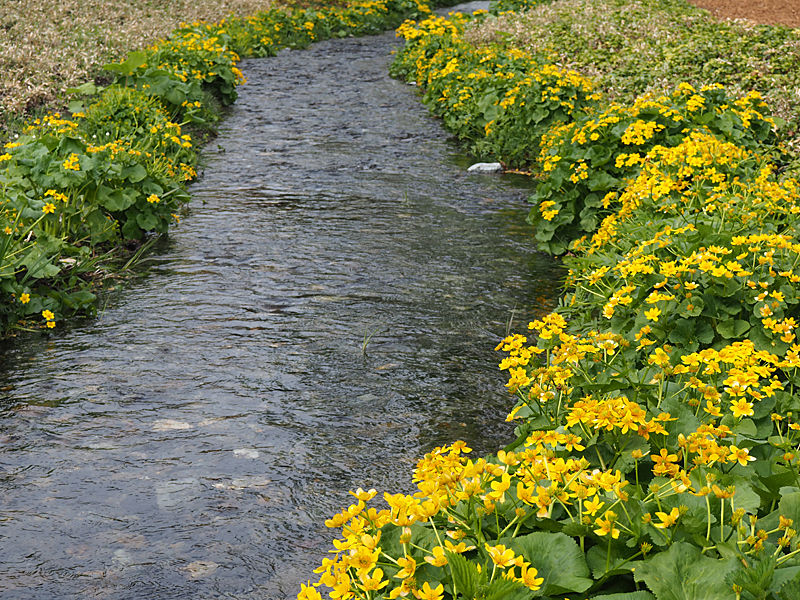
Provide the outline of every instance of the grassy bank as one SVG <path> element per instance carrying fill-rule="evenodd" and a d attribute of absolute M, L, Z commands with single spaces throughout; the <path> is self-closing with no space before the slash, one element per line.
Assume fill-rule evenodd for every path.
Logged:
<path fill-rule="evenodd" d="M 166 37 L 183 22 L 203 21 L 216 22 L 231 16 L 246 17 L 268 9 L 272 6 L 271 0 L 212 0 L 201 2 L 178 0 L 167 4 L 150 0 L 130 2 L 119 0 L 66 0 L 56 3 L 44 0 L 8 0 L 0 4 L 0 69 L 4 73 L 0 85 L 0 139 L 21 126 L 25 119 L 44 110 L 65 107 L 65 90 L 97 77 L 108 78 L 101 68 L 103 64 L 118 60 L 129 52 L 153 44 Z"/>
<path fill-rule="evenodd" d="M 516 423 L 517 440 L 495 455 L 474 459 L 461 441 L 432 451 L 420 460 L 412 478 L 419 490 L 412 495 L 384 493 L 385 509 L 368 506 L 376 491 L 352 491 L 355 502 L 325 523 L 341 532 L 315 583 L 301 586 L 300 600 L 317 599 L 324 585 L 332 598 L 647 600 L 789 600 L 800 596 L 800 387 L 800 351 L 796 331 L 800 317 L 800 184 L 784 172 L 786 155 L 779 147 L 781 126 L 757 91 L 731 90 L 714 80 L 683 81 L 643 62 L 638 72 L 648 96 L 611 88 L 590 76 L 549 61 L 563 54 L 559 46 L 582 43 L 556 33 L 539 49 L 521 50 L 500 33 L 494 16 L 481 15 L 449 22 L 434 18 L 400 27 L 407 44 L 392 66 L 394 73 L 418 84 L 423 99 L 446 126 L 484 156 L 528 166 L 539 183 L 531 214 L 539 247 L 564 256 L 570 271 L 560 308 L 497 344 L 515 403 L 507 419 Z M 680 2 L 620 2 L 613 4 L 644 36 L 650 7 L 678 21 L 692 9 Z M 624 43 L 613 61 L 633 65 L 642 58 L 636 44 Z M 571 23 L 595 23 L 590 16 L 564 12 Z M 524 34 L 537 44 L 550 33 L 534 28 Z M 706 44 L 726 43 L 711 32 Z M 527 18 L 506 14 L 504 24 Z"/>

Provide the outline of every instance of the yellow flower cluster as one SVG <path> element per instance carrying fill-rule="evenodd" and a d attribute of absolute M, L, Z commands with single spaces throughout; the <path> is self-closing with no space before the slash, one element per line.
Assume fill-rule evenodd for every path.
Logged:
<path fill-rule="evenodd" d="M 569 408 L 566 418 L 565 425 L 569 428 L 579 425 L 589 435 L 591 429 L 601 429 L 609 431 L 619 429 L 620 433 L 625 434 L 631 431 L 646 439 L 655 434 L 662 435 L 668 434 L 660 422 L 671 420 L 669 413 L 663 413 L 651 419 L 647 419 L 647 411 L 637 403 L 620 396 L 600 400 L 594 398 L 590 395 L 576 402 Z"/>
<path fill-rule="evenodd" d="M 617 239 L 620 224 L 629 220 L 640 207 L 693 220 L 715 214 L 725 214 L 727 219 L 749 226 L 760 225 L 768 215 L 770 219 L 783 214 L 788 221 L 800 212 L 800 185 L 793 177 L 777 181 L 774 175 L 774 168 L 753 153 L 733 143 L 724 141 L 705 132 L 694 130 L 675 147 L 656 146 L 643 158 L 628 159 L 630 155 L 618 155 L 618 165 L 643 164 L 640 173 L 617 193 L 610 194 L 606 206 L 613 202 L 618 205 L 617 211 L 605 217 L 586 250 L 590 254 Z M 743 179 L 737 174 L 742 166 L 750 163 L 758 167 L 757 177 Z"/>

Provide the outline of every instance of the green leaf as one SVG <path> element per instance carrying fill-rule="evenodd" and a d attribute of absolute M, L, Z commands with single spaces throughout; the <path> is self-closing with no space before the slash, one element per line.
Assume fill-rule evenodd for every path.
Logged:
<path fill-rule="evenodd" d="M 747 321 L 736 319 L 731 319 L 729 320 L 723 321 L 718 324 L 717 329 L 718 333 L 724 338 L 729 339 L 739 338 L 745 334 L 751 327 L 750 323 Z"/>
<path fill-rule="evenodd" d="M 551 532 L 535 532 L 506 542 L 518 554 L 522 554 L 538 571 L 538 575 L 544 579 L 541 590 L 542 595 L 560 594 L 585 591 L 593 584 L 583 551 L 573 539 L 563 533 Z"/>
<path fill-rule="evenodd" d="M 475 600 L 528 600 L 533 597 L 534 593 L 522 584 L 515 581 L 501 578 L 482 588 L 475 597 Z"/>
<path fill-rule="evenodd" d="M 779 502 L 777 510 L 779 515 L 792 519 L 796 523 L 800 523 L 800 492 L 794 492 L 782 496 Z"/>
<path fill-rule="evenodd" d="M 143 212 L 136 215 L 136 221 L 139 226 L 142 230 L 147 231 L 152 231 L 156 229 L 159 225 L 161 221 L 157 216 L 150 212 Z"/>
<path fill-rule="evenodd" d="M 85 111 L 85 106 L 83 101 L 77 100 L 73 100 L 68 103 L 68 111 L 73 115 L 78 112 L 82 112 Z"/>
<path fill-rule="evenodd" d="M 451 568 L 456 589 L 466 598 L 470 599 L 474 598 L 478 590 L 481 586 L 486 584 L 487 579 L 487 575 L 485 571 L 478 571 L 477 564 L 469 561 L 462 555 L 450 552 L 446 552 L 448 563 Z"/>
<path fill-rule="evenodd" d="M 127 179 L 132 183 L 137 183 L 141 181 L 147 177 L 147 171 L 141 164 L 136 164 L 131 166 L 123 168 L 121 175 L 122 177 Z"/>
<path fill-rule="evenodd" d="M 147 55 L 141 51 L 136 51 L 130 53 L 125 61 L 118 63 L 112 63 L 103 65 L 103 69 L 123 75 L 130 75 L 137 69 L 146 63 Z"/>
<path fill-rule="evenodd" d="M 81 290 L 64 295 L 64 304 L 69 307 L 75 309 L 79 309 L 84 307 L 93 305 L 97 298 L 95 294 L 87 290 Z"/>
<path fill-rule="evenodd" d="M 733 432 L 739 435 L 746 437 L 751 438 L 757 435 L 757 428 L 755 423 L 750 419 L 741 419 L 733 428 Z"/>
<path fill-rule="evenodd" d="M 108 210 L 114 212 L 119 212 L 124 210 L 131 206 L 136 200 L 136 191 L 128 188 L 124 189 L 113 189 L 103 185 L 99 185 L 97 192 L 97 200 L 99 204 Z"/>
<path fill-rule="evenodd" d="M 691 298 L 685 299 L 681 304 L 678 310 L 681 315 L 695 317 L 701 314 L 705 304 L 701 296 L 694 296 Z"/>
<path fill-rule="evenodd" d="M 592 174 L 587 181 L 588 187 L 590 191 L 604 191 L 609 190 L 616 186 L 619 182 L 619 180 L 604 172 L 600 171 Z"/>
<path fill-rule="evenodd" d="M 800 585 L 800 566 L 792 566 L 790 567 L 779 568 L 775 570 L 773 577 L 773 586 L 778 587 L 782 590 L 786 588 L 788 584 L 794 583 L 796 585 Z M 793 598 L 795 599 L 800 598 L 800 593 L 797 593 Z"/>
<path fill-rule="evenodd" d="M 748 479 L 740 476 L 735 476 L 731 484 L 735 486 L 735 491 L 734 502 L 737 509 L 742 509 L 755 514 L 761 503 L 761 498 L 754 490 Z M 726 486 L 729 483 L 725 482 Z"/>
<path fill-rule="evenodd" d="M 779 596 L 781 600 L 797 600 L 800 596 L 800 580 L 796 577 L 782 585 L 780 589 Z"/>
<path fill-rule="evenodd" d="M 752 557 L 747 566 L 741 564 L 737 565 L 736 569 L 726 577 L 726 583 L 731 587 L 736 584 L 744 593 L 746 598 L 752 598 L 760 600 L 765 600 L 772 585 L 776 564 L 776 557 L 762 553 Z"/>
<path fill-rule="evenodd" d="M 610 555 L 606 544 L 593 546 L 586 552 L 586 559 L 594 578 L 599 579 L 606 575 L 610 576 L 624 574 L 629 574 L 638 563 L 636 562 L 629 562 L 612 546 Z M 622 568 L 616 568 L 618 564 Z"/>
<path fill-rule="evenodd" d="M 716 127 L 721 131 L 726 134 L 731 135 L 733 131 L 734 125 L 731 113 L 722 113 L 717 120 Z"/>
<path fill-rule="evenodd" d="M 737 566 L 735 560 L 719 560 L 703 556 L 697 547 L 688 543 L 680 542 L 674 544 L 665 552 L 657 554 L 637 567 L 634 573 L 636 581 L 644 582 L 655 595 L 658 600 L 735 600 L 735 594 L 725 582 L 725 576 Z"/>
<path fill-rule="evenodd" d="M 694 351 L 697 347 L 697 343 L 695 339 L 695 324 L 696 320 L 692 319 L 676 319 L 671 327 L 668 337 L 669 341 L 684 348 L 687 353 Z"/>
<path fill-rule="evenodd" d="M 97 94 L 100 88 L 99 88 L 92 82 L 88 82 L 79 86 L 66 89 L 66 93 L 70 94 L 93 95 Z"/>
<path fill-rule="evenodd" d="M 135 218 L 129 218 L 122 227 L 122 232 L 123 236 L 127 239 L 140 239 L 143 233 L 137 224 Z"/>
<path fill-rule="evenodd" d="M 61 244 L 60 240 L 46 235 L 41 235 L 38 239 L 38 243 L 31 246 L 27 252 L 21 259 L 18 264 L 26 267 L 27 271 L 24 279 L 32 278 L 39 279 L 53 277 L 59 273 L 61 269 L 50 262 L 58 255 Z"/>
<path fill-rule="evenodd" d="M 647 456 L 651 454 L 651 448 L 648 441 L 638 435 L 631 435 L 631 438 L 625 447 L 625 451 L 617 460 L 612 468 L 618 469 L 624 474 L 632 471 L 636 463 L 636 459 L 633 458 L 632 453 L 635 449 L 641 451 L 642 455 Z"/>

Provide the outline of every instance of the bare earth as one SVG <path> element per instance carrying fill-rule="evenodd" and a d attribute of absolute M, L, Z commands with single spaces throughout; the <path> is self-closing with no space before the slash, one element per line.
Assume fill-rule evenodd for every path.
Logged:
<path fill-rule="evenodd" d="M 718 19 L 746 19 L 756 23 L 774 25 L 783 25 L 795 28 L 800 27 L 800 0 L 689 0 L 696 6 L 709 10 Z"/>

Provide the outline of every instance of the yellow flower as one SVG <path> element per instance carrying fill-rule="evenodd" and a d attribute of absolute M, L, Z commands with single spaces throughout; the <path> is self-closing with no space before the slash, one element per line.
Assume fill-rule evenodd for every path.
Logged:
<path fill-rule="evenodd" d="M 362 588 L 366 591 L 374 591 L 382 589 L 388 585 L 388 580 L 383 580 L 383 570 L 380 568 L 375 568 L 371 575 L 364 573 L 361 576 Z"/>
<path fill-rule="evenodd" d="M 350 566 L 360 571 L 368 571 L 374 567 L 377 562 L 381 551 L 377 549 L 373 552 L 367 548 L 363 547 L 359 547 L 359 548 L 352 550 L 349 560 Z"/>
<path fill-rule="evenodd" d="M 515 555 L 513 549 L 507 548 L 503 545 L 491 546 L 485 543 L 485 547 L 490 557 L 495 564 L 501 568 L 518 565 L 521 562 L 522 558 Z"/>
<path fill-rule="evenodd" d="M 151 204 L 156 204 L 160 202 L 160 198 L 156 195 L 152 194 L 147 198 L 147 202 Z"/>
<path fill-rule="evenodd" d="M 584 513 L 594 516 L 595 514 L 604 504 L 596 494 L 593 499 L 588 501 L 584 505 Z"/>
<path fill-rule="evenodd" d="M 448 551 L 457 554 L 461 554 L 470 550 L 475 549 L 475 546 L 469 545 L 462 541 L 457 544 L 454 544 L 448 540 L 445 540 L 445 546 Z"/>
<path fill-rule="evenodd" d="M 405 579 L 413 576 L 416 570 L 416 561 L 411 557 L 402 557 L 397 559 L 397 564 L 402 568 L 395 576 L 396 578 Z"/>
<path fill-rule="evenodd" d="M 43 310 L 41 314 L 43 318 L 49 321 L 54 319 L 54 313 L 49 310 Z"/>
<path fill-rule="evenodd" d="M 60 200 L 64 202 L 64 203 L 68 203 L 69 198 L 66 194 L 60 193 L 53 189 L 50 189 L 45 192 L 45 197 L 51 196 L 56 200 Z"/>
<path fill-rule="evenodd" d="M 446 565 L 448 563 L 444 548 L 441 546 L 437 546 L 432 549 L 433 556 L 425 556 L 424 560 L 430 564 L 437 567 Z"/>
<path fill-rule="evenodd" d="M 660 512 L 656 512 L 656 516 L 657 516 L 661 519 L 661 523 L 654 524 L 654 527 L 662 529 L 665 529 L 675 524 L 680 514 L 679 508 L 674 508 L 668 513 Z"/>
<path fill-rule="evenodd" d="M 731 454 L 727 458 L 729 462 L 738 462 L 743 466 L 747 466 L 748 462 L 757 460 L 756 458 L 749 455 L 749 450 L 745 448 L 739 448 L 733 445 L 729 447 Z"/>
<path fill-rule="evenodd" d="M 534 592 L 539 589 L 544 580 L 542 577 L 536 577 L 538 573 L 537 569 L 523 564 L 520 578 L 517 580 Z"/>
<path fill-rule="evenodd" d="M 656 322 L 659 320 L 659 315 L 661 314 L 661 310 L 656 307 L 652 308 L 644 311 L 644 314 L 647 319 Z"/>
<path fill-rule="evenodd" d="M 30 296 L 28 293 L 24 293 L 20 295 L 19 301 L 23 304 L 27 304 L 30 300 Z"/>
<path fill-rule="evenodd" d="M 365 491 L 360 487 L 355 491 L 348 492 L 359 500 L 366 502 L 370 501 L 378 493 L 374 488 L 367 491 Z"/>
<path fill-rule="evenodd" d="M 420 590 L 416 591 L 416 595 L 419 600 L 442 600 L 444 592 L 443 584 L 439 584 L 436 588 L 432 588 L 428 582 L 425 582 Z"/>
<path fill-rule="evenodd" d="M 618 539 L 621 531 L 613 526 L 617 515 L 613 512 L 609 510 L 604 514 L 603 518 L 598 518 L 594 520 L 598 528 L 593 531 L 599 536 L 603 536 L 610 534 L 613 539 Z"/>
<path fill-rule="evenodd" d="M 43 206 L 42 211 L 45 215 L 50 213 L 54 213 L 56 208 L 54 204 L 50 203 L 47 203 Z"/>
<path fill-rule="evenodd" d="M 297 600 L 323 600 L 320 594 L 308 581 L 308 584 L 301 584 L 301 590 L 297 597 Z"/>
<path fill-rule="evenodd" d="M 734 417 L 738 418 L 744 416 L 752 416 L 754 413 L 753 408 L 753 404 L 749 402 L 743 398 L 740 398 L 735 401 L 731 401 L 731 410 L 734 416 Z"/>
<path fill-rule="evenodd" d="M 71 153 L 67 159 L 62 163 L 62 167 L 66 170 L 80 171 L 80 167 L 79 158 L 77 154 Z"/>
<path fill-rule="evenodd" d="M 46 322 L 46 326 L 49 328 L 54 328 L 56 325 L 55 321 L 51 321 L 53 320 Z"/>

